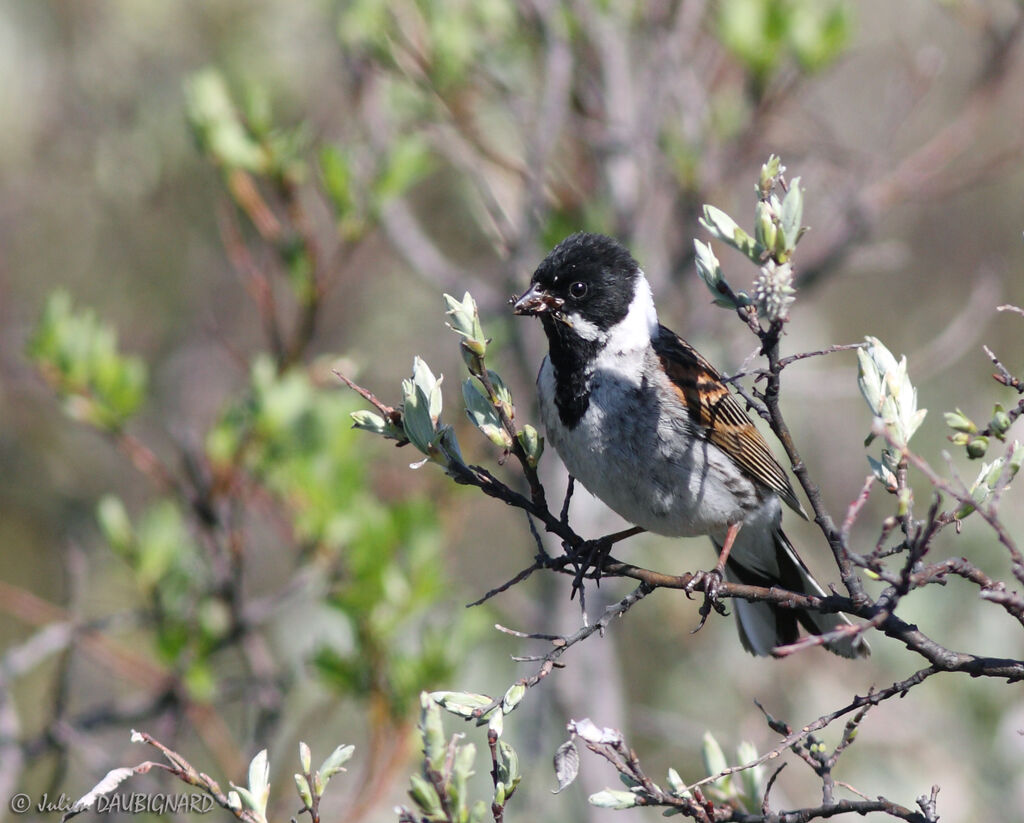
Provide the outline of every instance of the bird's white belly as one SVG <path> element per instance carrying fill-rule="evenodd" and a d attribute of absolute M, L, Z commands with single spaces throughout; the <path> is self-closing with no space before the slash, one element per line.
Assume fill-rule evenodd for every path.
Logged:
<path fill-rule="evenodd" d="M 549 440 L 570 472 L 584 487 L 625 519 L 652 532 L 670 536 L 692 536 L 723 533 L 732 523 L 740 522 L 763 502 L 754 485 L 717 446 L 697 436 L 682 405 L 660 410 L 655 401 L 654 386 L 642 386 L 622 372 L 596 372 L 592 380 L 589 407 L 573 429 L 562 426 L 554 400 L 554 374 L 549 362 L 545 361 L 538 379 L 541 413 Z"/>

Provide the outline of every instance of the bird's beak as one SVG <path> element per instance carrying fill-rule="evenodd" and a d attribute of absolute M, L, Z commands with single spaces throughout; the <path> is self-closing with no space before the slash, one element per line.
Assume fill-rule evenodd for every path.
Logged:
<path fill-rule="evenodd" d="M 545 312 L 557 312 L 565 304 L 563 300 L 552 295 L 535 283 L 521 296 L 513 303 L 513 312 L 518 315 L 536 315 Z"/>

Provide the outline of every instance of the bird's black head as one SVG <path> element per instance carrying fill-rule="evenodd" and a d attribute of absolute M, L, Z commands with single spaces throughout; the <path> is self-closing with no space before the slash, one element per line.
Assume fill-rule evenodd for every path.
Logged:
<path fill-rule="evenodd" d="M 576 233 L 559 243 L 540 264 L 532 277 L 530 289 L 519 298 L 513 308 L 517 315 L 540 315 L 549 338 L 570 335 L 594 341 L 625 318 L 632 302 L 641 273 L 638 264 L 624 247 L 612 238 L 596 234 Z"/>

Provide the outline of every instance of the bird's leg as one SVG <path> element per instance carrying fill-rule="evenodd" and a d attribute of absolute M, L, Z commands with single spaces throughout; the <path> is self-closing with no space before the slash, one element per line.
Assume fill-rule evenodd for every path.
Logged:
<path fill-rule="evenodd" d="M 720 579 L 723 577 L 726 564 L 733 545 L 742 525 L 742 521 L 733 524 L 729 526 L 723 546 L 720 552 L 719 559 L 714 569 L 714 571 Z"/>
<path fill-rule="evenodd" d="M 571 599 L 582 587 L 583 579 L 590 570 L 594 569 L 594 578 L 599 584 L 604 561 L 610 553 L 611 548 L 615 543 L 645 531 L 642 527 L 635 526 L 594 540 L 588 540 L 579 544 L 572 553 L 572 563 L 576 568 L 572 586 Z"/>
<path fill-rule="evenodd" d="M 724 578 L 724 570 L 733 545 L 742 525 L 742 521 L 729 525 L 716 567 L 711 570 L 695 574 L 684 590 L 689 596 L 698 585 L 703 584 L 705 598 L 700 610 L 701 619 L 696 631 L 702 628 L 712 608 L 720 614 L 725 614 L 726 610 L 723 604 L 719 601 L 718 590 Z"/>

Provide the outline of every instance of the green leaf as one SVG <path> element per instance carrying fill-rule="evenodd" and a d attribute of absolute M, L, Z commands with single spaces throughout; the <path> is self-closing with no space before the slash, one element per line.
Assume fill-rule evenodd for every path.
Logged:
<path fill-rule="evenodd" d="M 163 499 L 156 503 L 143 514 L 139 521 L 135 551 L 135 570 L 138 581 L 147 591 L 160 586 L 165 597 L 171 597 L 171 587 L 177 584 L 167 580 L 169 574 L 176 572 L 183 576 L 189 575 L 187 559 L 192 556 L 192 552 L 186 550 L 191 541 L 180 511 L 170 499 Z"/>
<path fill-rule="evenodd" d="M 440 379 L 435 377 L 425 362 L 417 356 L 414 360 L 412 378 L 403 381 L 403 424 L 406 436 L 418 450 L 429 457 L 436 456 L 435 441 L 438 422 L 442 408 L 442 397 L 440 389 Z"/>
<path fill-rule="evenodd" d="M 375 200 L 378 210 L 387 204 L 387 202 L 403 194 L 432 170 L 432 155 L 426 142 L 419 135 L 407 135 L 398 139 L 385 158 L 383 169 L 373 185 Z"/>
<path fill-rule="evenodd" d="M 755 237 L 757 245 L 766 249 L 771 249 L 775 248 L 778 229 L 774 219 L 774 213 L 769 203 L 763 200 L 758 200 L 755 211 Z"/>
<path fill-rule="evenodd" d="M 439 769 L 445 758 L 447 749 L 439 705 L 436 696 L 425 692 L 420 695 L 421 705 L 421 711 L 419 727 L 423 744 L 423 749 L 427 762 L 434 768 Z"/>
<path fill-rule="evenodd" d="M 430 69 L 435 85 L 443 91 L 464 81 L 466 74 L 466 69 L 472 61 L 479 39 L 479 34 L 472 16 L 463 9 L 458 9 L 445 4 L 437 4 L 432 20 L 431 35 L 433 48 Z M 436 13 L 443 10 L 448 13 Z"/>
<path fill-rule="evenodd" d="M 722 44 L 740 60 L 759 82 L 763 83 L 773 72 L 781 61 L 783 52 L 777 25 L 772 26 L 772 11 L 766 0 L 720 0 L 717 4 L 717 35 Z"/>
<path fill-rule="evenodd" d="M 517 433 L 517 438 L 526 455 L 528 464 L 532 468 L 536 468 L 543 453 L 545 443 L 544 439 L 532 425 L 526 424 L 521 431 Z"/>
<path fill-rule="evenodd" d="M 249 80 L 244 88 L 241 100 L 245 122 L 254 135 L 265 137 L 270 135 L 273 125 L 270 95 L 265 86 Z"/>
<path fill-rule="evenodd" d="M 898 485 L 896 475 L 890 468 L 883 463 L 868 455 L 867 459 L 873 474 L 886 488 L 889 492 L 896 492 Z"/>
<path fill-rule="evenodd" d="M 502 425 L 500 417 L 494 405 L 483 393 L 473 378 L 467 378 L 462 385 L 463 397 L 468 418 L 494 445 L 506 450 L 511 448 L 513 442 L 511 437 Z"/>
<path fill-rule="evenodd" d="M 1006 433 L 1012 424 L 1012 420 L 1005 410 L 1002 405 L 997 403 L 994 407 L 993 416 L 989 424 L 993 432 L 998 439 L 1004 440 Z"/>
<path fill-rule="evenodd" d="M 302 774 L 294 773 L 294 779 L 299 796 L 306 808 L 312 808 L 313 802 L 312 793 L 308 782 Z"/>
<path fill-rule="evenodd" d="M 211 703 L 216 696 L 218 683 L 214 672 L 206 660 L 195 660 L 187 667 L 184 673 L 183 680 L 190 700 L 207 704 Z"/>
<path fill-rule="evenodd" d="M 447 315 L 451 318 L 449 327 L 463 338 L 462 345 L 474 354 L 481 357 L 485 355 L 488 342 L 484 335 L 480 321 L 477 305 L 468 290 L 461 302 L 447 294 L 442 295 L 448 307 Z"/>
<path fill-rule="evenodd" d="M 506 692 L 503 698 L 501 707 L 503 713 L 508 713 L 515 709 L 526 693 L 526 686 L 521 683 L 514 683 Z"/>
<path fill-rule="evenodd" d="M 632 792 L 627 791 L 607 789 L 589 796 L 588 801 L 591 805 L 601 808 L 618 809 L 625 809 L 635 807 L 639 801 L 637 795 Z"/>
<path fill-rule="evenodd" d="M 667 773 L 667 777 L 672 793 L 678 797 L 687 798 L 691 796 L 686 784 L 675 769 L 670 767 Z"/>
<path fill-rule="evenodd" d="M 278 251 L 285 268 L 289 285 L 300 303 L 307 304 L 316 299 L 316 286 L 313 269 L 313 264 L 309 248 L 298 234 L 289 236 L 278 245 Z"/>
<path fill-rule="evenodd" d="M 100 322 L 90 310 L 74 311 L 68 292 L 59 289 L 50 294 L 41 317 L 27 344 L 27 354 L 64 402 L 65 411 L 72 417 L 105 430 L 118 430 L 137 412 L 145 397 L 147 375 L 145 366 L 139 358 L 123 355 L 118 351 L 117 336 L 113 328 Z"/>
<path fill-rule="evenodd" d="M 267 803 L 269 798 L 269 766 L 267 750 L 263 748 L 251 761 L 248 774 L 248 787 L 256 803 L 253 810 L 258 811 L 261 815 L 265 815 Z"/>
<path fill-rule="evenodd" d="M 387 52 L 392 28 L 393 12 L 389 6 L 376 0 L 352 0 L 342 6 L 338 19 L 338 36 L 342 44 L 348 47 L 370 47 L 376 52 Z"/>
<path fill-rule="evenodd" d="M 728 768 L 728 764 L 721 746 L 709 730 L 703 734 L 701 752 L 706 774 L 710 777 L 718 774 Z M 714 781 L 711 785 L 728 795 L 731 795 L 731 779 L 727 776 Z"/>
<path fill-rule="evenodd" d="M 764 777 L 764 766 L 756 766 L 744 770 L 739 773 L 739 781 L 741 785 L 744 804 L 749 811 L 759 809 L 761 805 L 761 794 Z M 756 747 L 750 741 L 742 741 L 737 748 L 738 763 L 745 764 L 758 760 L 758 753 Z"/>
<path fill-rule="evenodd" d="M 366 410 L 359 410 L 354 412 L 350 412 L 350 416 L 354 422 L 354 427 L 383 435 L 387 429 L 386 422 L 384 418 L 373 412 Z"/>
<path fill-rule="evenodd" d="M 335 749 L 323 762 L 317 770 L 325 785 L 337 773 L 344 770 L 343 765 L 350 760 L 353 755 L 355 746 L 351 745 L 339 745 Z"/>
<path fill-rule="evenodd" d="M 256 801 L 253 795 L 247 788 L 230 783 L 233 788 L 232 794 L 239 799 L 239 803 L 235 804 L 229 794 L 229 799 L 230 805 L 234 808 L 242 808 L 243 806 L 251 810 L 255 809 Z"/>
<path fill-rule="evenodd" d="M 415 803 L 428 818 L 432 818 L 443 813 L 440 799 L 434 786 L 419 774 L 413 773 L 410 777 L 411 788 L 408 793 Z"/>
<path fill-rule="evenodd" d="M 695 263 L 699 275 L 714 297 L 716 304 L 735 309 L 734 302 L 728 298 L 720 264 L 710 245 L 694 239 Z"/>
<path fill-rule="evenodd" d="M 255 173 L 264 173 L 268 167 L 268 156 L 262 147 L 247 131 L 238 115 L 223 75 L 215 68 L 206 68 L 190 75 L 184 83 L 186 116 L 202 149 L 210 155 L 214 161 L 228 169 L 240 168 Z"/>
<path fill-rule="evenodd" d="M 948 412 L 944 413 L 944 418 L 946 425 L 958 432 L 972 434 L 978 431 L 976 424 L 969 418 L 958 408 L 953 412 Z"/>
<path fill-rule="evenodd" d="M 437 440 L 437 448 L 441 456 L 439 462 L 446 467 L 446 472 L 452 473 L 448 470 L 452 464 L 465 465 L 457 439 L 454 428 L 449 425 L 442 425 L 439 429 Z"/>
<path fill-rule="evenodd" d="M 320 150 L 319 163 L 321 179 L 334 209 L 339 233 L 344 240 L 355 240 L 365 232 L 367 225 L 353 173 L 351 156 L 340 147 L 332 144 L 327 144 Z"/>
<path fill-rule="evenodd" d="M 844 2 L 825 3 L 820 0 L 804 0 L 793 15 L 787 31 L 787 37 L 793 53 L 803 70 L 809 72 L 819 71 L 835 60 L 848 44 L 852 30 L 851 8 Z"/>
<path fill-rule="evenodd" d="M 759 262 L 764 247 L 760 245 L 751 237 L 725 212 L 713 206 L 705 204 L 703 211 L 704 215 L 699 221 L 713 236 L 741 252 L 754 262 Z"/>
<path fill-rule="evenodd" d="M 488 731 L 497 737 L 501 736 L 503 732 L 504 714 L 500 708 L 491 714 L 488 726 Z"/>
<path fill-rule="evenodd" d="M 113 495 L 104 495 L 97 506 L 97 519 L 104 537 L 113 549 L 124 555 L 129 552 L 135 540 L 134 531 L 129 517 L 121 499 Z"/>
<path fill-rule="evenodd" d="M 758 190 L 762 197 L 767 197 L 773 189 L 779 176 L 785 171 L 785 167 L 781 163 L 780 157 L 772 153 L 766 162 L 762 165 L 759 177 Z"/>
<path fill-rule="evenodd" d="M 257 820 L 265 821 L 266 808 L 269 797 L 269 766 L 266 749 L 262 749 L 251 761 L 248 774 L 248 787 L 242 787 L 232 783 L 230 784 L 237 793 L 243 802 L 254 814 Z"/>
<path fill-rule="evenodd" d="M 494 703 L 494 699 L 486 695 L 466 692 L 437 691 L 430 694 L 431 699 L 438 705 L 452 713 L 467 718 L 473 718 L 475 712 Z"/>
<path fill-rule="evenodd" d="M 474 773 L 473 767 L 476 756 L 476 747 L 471 742 L 457 748 L 452 765 L 452 776 L 449 793 L 457 808 L 465 810 L 467 797 L 468 799 L 467 784 L 469 779 Z"/>
<path fill-rule="evenodd" d="M 781 229 L 784 235 L 787 250 L 792 251 L 801 235 L 803 210 L 803 196 L 799 176 L 790 182 L 788 191 L 782 203 L 780 219 Z"/>
<path fill-rule="evenodd" d="M 967 456 L 971 459 L 977 459 L 985 456 L 988 448 L 989 442 L 988 438 L 983 436 L 978 436 L 970 439 L 966 445 Z"/>
<path fill-rule="evenodd" d="M 195 621 L 201 632 L 202 639 L 212 645 L 216 645 L 227 637 L 233 627 L 234 623 L 230 608 L 224 600 L 215 596 L 206 596 L 198 606 Z"/>
<path fill-rule="evenodd" d="M 416 356 L 413 367 L 413 382 L 427 402 L 426 406 L 431 420 L 434 424 L 438 423 L 442 410 L 442 396 L 440 387 L 443 376 L 435 377 L 425 361 Z"/>
<path fill-rule="evenodd" d="M 512 794 L 521 781 L 521 775 L 518 754 L 511 745 L 502 739 L 498 741 L 497 752 L 498 778 L 506 785 L 508 797 Z"/>
<path fill-rule="evenodd" d="M 867 337 L 868 346 L 858 349 L 859 376 L 858 381 L 861 392 L 873 414 L 884 422 L 887 430 L 898 445 L 906 444 L 922 423 L 927 413 L 925 409 L 918 409 L 916 390 L 909 379 L 905 356 L 898 363 L 892 353 L 875 337 Z"/>

